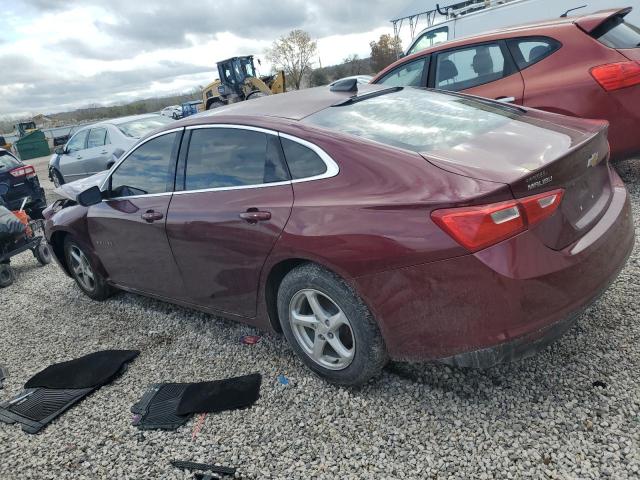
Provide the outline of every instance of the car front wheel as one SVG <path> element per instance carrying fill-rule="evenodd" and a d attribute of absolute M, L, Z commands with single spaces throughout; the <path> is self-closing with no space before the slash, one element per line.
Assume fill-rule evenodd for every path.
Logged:
<path fill-rule="evenodd" d="M 352 288 L 343 280 L 333 273 L 315 264 L 304 264 L 290 271 L 283 280 L 278 290 L 278 309 L 280 321 L 285 335 L 295 352 L 308 367 L 317 374 L 331 383 L 354 386 L 361 385 L 379 374 L 388 359 L 383 340 L 377 325 L 367 306 Z"/>
<path fill-rule="evenodd" d="M 65 184 L 65 181 L 63 177 L 56 169 L 52 169 L 51 174 L 52 179 L 55 187 L 57 188 Z"/>
<path fill-rule="evenodd" d="M 76 283 L 83 292 L 92 299 L 100 301 L 109 298 L 113 293 L 113 288 L 107 284 L 105 279 L 94 267 L 89 260 L 89 256 L 85 252 L 83 248 L 71 238 L 67 237 L 65 240 L 65 244 L 64 248 L 67 265 Z"/>

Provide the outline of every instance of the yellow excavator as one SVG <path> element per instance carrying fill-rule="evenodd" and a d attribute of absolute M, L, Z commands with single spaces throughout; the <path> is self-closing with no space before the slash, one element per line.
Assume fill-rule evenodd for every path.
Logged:
<path fill-rule="evenodd" d="M 274 75 L 258 77 L 255 69 L 253 55 L 233 57 L 217 63 L 219 78 L 204 88 L 202 95 L 203 106 L 208 110 L 232 103 L 234 103 L 272 94 L 284 93 L 286 90 L 284 70 Z"/>

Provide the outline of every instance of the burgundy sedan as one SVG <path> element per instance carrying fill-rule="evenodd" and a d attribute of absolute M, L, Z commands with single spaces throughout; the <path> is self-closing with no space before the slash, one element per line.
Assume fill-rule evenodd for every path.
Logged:
<path fill-rule="evenodd" d="M 608 120 L 610 124 L 609 137 L 613 160 L 622 159 L 640 152 L 640 137 L 637 133 L 640 123 L 640 29 L 624 20 L 632 8 L 606 10 L 583 16 L 558 19 L 494 31 L 434 46 L 400 60 L 385 69 L 373 79 L 372 83 L 390 86 L 421 86 L 461 92 L 567 115 Z"/>
<path fill-rule="evenodd" d="M 284 333 L 297 355 L 315 372 L 334 383 L 359 385 L 377 374 L 388 360 L 440 360 L 452 365 L 485 367 L 531 354 L 564 332 L 578 315 L 614 280 L 632 249 L 634 238 L 628 193 L 609 163 L 606 123 L 569 118 L 462 95 L 413 88 L 366 86 L 346 92 L 320 88 L 272 96 L 236 104 L 177 122 L 140 140 L 111 170 L 90 181 L 60 187 L 69 199 L 56 202 L 45 212 L 47 237 L 61 265 L 89 297 L 102 301 L 116 289 L 143 294 Z"/>

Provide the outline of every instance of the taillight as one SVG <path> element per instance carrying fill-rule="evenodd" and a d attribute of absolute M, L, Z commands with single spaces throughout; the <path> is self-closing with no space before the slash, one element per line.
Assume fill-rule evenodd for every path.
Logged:
<path fill-rule="evenodd" d="M 590 73 L 605 91 L 612 91 L 640 84 L 640 63 L 632 61 L 614 63 L 597 66 L 591 69 Z"/>
<path fill-rule="evenodd" d="M 504 240 L 524 231 L 529 227 L 551 216 L 557 209 L 562 199 L 564 190 L 558 189 L 533 196 L 486 205 L 436 210 L 430 214 L 435 223 L 465 248 L 473 252 L 477 251 Z"/>
<path fill-rule="evenodd" d="M 14 177 L 21 177 L 32 178 L 36 176 L 36 173 L 34 167 L 30 165 L 24 165 L 26 166 L 16 168 L 11 170 L 9 173 Z"/>

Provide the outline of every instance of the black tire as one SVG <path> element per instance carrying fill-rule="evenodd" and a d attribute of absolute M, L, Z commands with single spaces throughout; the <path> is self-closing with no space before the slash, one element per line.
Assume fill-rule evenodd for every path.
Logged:
<path fill-rule="evenodd" d="M 267 96 L 269 95 L 265 93 L 258 90 L 254 91 L 253 91 L 247 95 L 247 100 L 254 99 Z"/>
<path fill-rule="evenodd" d="M 65 184 L 66 183 L 63 176 L 62 175 L 58 170 L 54 168 L 51 172 L 53 180 L 54 185 L 55 187 L 59 187 Z"/>
<path fill-rule="evenodd" d="M 4 288 L 9 286 L 13 284 L 15 280 L 15 274 L 12 268 L 9 264 L 0 264 L 0 288 Z"/>
<path fill-rule="evenodd" d="M 335 384 L 353 386 L 362 385 L 379 374 L 388 361 L 388 357 L 384 343 L 377 324 L 368 308 L 352 287 L 337 275 L 316 264 L 309 263 L 298 266 L 286 275 L 279 286 L 277 303 L 280 322 L 285 336 L 295 352 L 312 371 L 324 379 Z M 331 369 L 323 367 L 304 350 L 297 338 L 290 320 L 293 304 L 302 292 L 310 290 L 316 291 L 344 313 L 348 320 L 350 334 L 353 338 L 352 342 L 353 354 L 349 364 L 341 369 Z M 315 331 L 314 336 L 319 334 Z M 325 339 L 321 334 L 320 338 Z"/>
<path fill-rule="evenodd" d="M 95 300 L 102 301 L 110 297 L 115 291 L 106 281 L 104 277 L 99 273 L 89 259 L 90 257 L 82 246 L 70 237 L 65 237 L 64 247 L 65 259 L 69 270 L 77 285 L 86 295 Z M 85 271 L 89 270 L 93 281 L 85 280 L 86 276 L 84 274 L 80 274 L 74 266 L 78 263 L 72 255 L 72 251 L 75 255 L 80 251 L 86 260 Z"/>
<path fill-rule="evenodd" d="M 48 244 L 47 244 L 42 241 L 38 246 L 38 247 L 33 250 L 33 253 L 38 262 L 43 266 L 50 264 L 52 260 L 51 250 Z"/>

